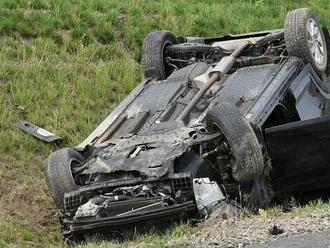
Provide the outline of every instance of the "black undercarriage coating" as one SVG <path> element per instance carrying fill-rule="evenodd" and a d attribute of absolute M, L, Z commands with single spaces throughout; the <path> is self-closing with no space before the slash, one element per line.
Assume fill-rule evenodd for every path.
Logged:
<path fill-rule="evenodd" d="M 226 200 L 234 200 L 244 205 L 244 201 L 241 196 L 241 189 L 254 187 L 264 191 L 260 185 L 266 185 L 263 178 L 241 183 L 234 179 L 232 167 L 234 154 L 221 130 L 208 130 L 205 119 L 207 111 L 222 101 L 233 104 L 251 125 L 259 141 L 265 164 L 271 164 L 275 171 L 266 177 L 274 182 L 272 186 L 275 192 L 300 190 L 299 188 L 281 187 L 286 183 L 278 179 L 288 170 L 288 160 L 283 159 L 286 149 L 295 149 L 297 136 L 309 137 L 305 128 L 301 128 L 296 136 L 285 126 L 279 126 L 286 123 L 297 122 L 311 118 L 308 114 L 300 112 L 299 106 L 312 102 L 311 115 L 321 115 L 320 107 L 324 101 L 320 95 L 312 96 L 309 92 L 309 84 L 316 84 L 321 81 L 309 65 L 304 65 L 300 59 L 288 56 L 283 45 L 283 31 L 277 31 L 273 33 L 262 33 L 259 40 L 249 46 L 235 62 L 234 66 L 204 94 L 190 112 L 186 122 L 178 121 L 178 117 L 206 82 L 205 78 L 214 65 L 224 57 L 231 54 L 233 50 L 215 45 L 209 40 L 201 42 L 175 44 L 167 48 L 165 61 L 173 70 L 172 74 L 164 80 L 147 80 L 137 87 L 76 150 L 85 155 L 84 160 L 74 177 L 79 189 L 64 194 L 64 211 L 61 221 L 65 240 L 87 240 L 89 234 L 105 232 L 114 236 L 126 229 L 141 225 L 165 223 L 169 220 L 179 219 L 185 216 L 199 216 L 193 186 L 194 178 L 207 178 L 217 183 L 225 195 Z M 328 118 L 314 124 L 320 129 L 320 135 L 326 138 Z M 303 164 L 310 168 L 314 160 L 311 155 Z M 298 83 L 307 81 L 303 88 L 295 87 Z M 328 166 L 323 162 L 322 169 Z M 250 38 L 259 38 L 257 34 Z M 311 138 L 315 144 L 319 141 Z M 221 42 L 220 38 L 213 42 Z"/>

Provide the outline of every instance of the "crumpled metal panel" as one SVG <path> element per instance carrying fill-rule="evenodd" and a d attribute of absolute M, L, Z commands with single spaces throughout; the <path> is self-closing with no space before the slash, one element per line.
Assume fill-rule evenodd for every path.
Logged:
<path fill-rule="evenodd" d="M 103 173 L 109 173 L 117 171 L 139 171 L 142 175 L 160 177 L 170 172 L 173 172 L 173 161 L 184 153 L 191 145 L 193 141 L 191 133 L 195 129 L 184 127 L 177 130 L 170 131 L 165 133 L 144 136 L 136 135 L 124 139 L 120 139 L 112 141 L 112 146 L 104 149 L 98 154 L 87 162 L 89 168 L 84 171 L 84 174 Z"/>

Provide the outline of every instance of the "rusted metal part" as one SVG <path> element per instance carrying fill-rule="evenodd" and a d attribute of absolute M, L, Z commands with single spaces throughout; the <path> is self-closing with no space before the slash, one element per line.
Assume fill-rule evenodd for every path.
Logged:
<path fill-rule="evenodd" d="M 206 84 L 198 92 L 194 97 L 189 103 L 184 110 L 179 116 L 177 119 L 178 121 L 182 121 L 184 122 L 186 117 L 188 116 L 191 111 L 202 97 L 210 88 L 214 83 L 221 79 L 221 77 L 225 74 L 231 69 L 234 64 L 235 60 L 243 50 L 247 47 L 249 43 L 247 42 L 246 42 L 242 44 L 229 56 L 227 56 L 221 59 L 219 62 L 210 73 L 209 75 L 210 77 Z"/>

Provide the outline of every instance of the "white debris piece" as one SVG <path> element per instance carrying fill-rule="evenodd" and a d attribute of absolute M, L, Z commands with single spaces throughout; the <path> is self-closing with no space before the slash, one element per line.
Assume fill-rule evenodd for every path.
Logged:
<path fill-rule="evenodd" d="M 207 216 L 210 208 L 215 204 L 221 201 L 226 199 L 217 183 L 213 181 L 211 182 L 209 178 L 196 178 L 194 179 L 193 180 L 193 188 L 197 207 L 200 214 L 203 215 Z"/>
<path fill-rule="evenodd" d="M 86 217 L 96 216 L 101 207 L 100 206 L 93 203 L 92 200 L 91 200 L 86 203 L 82 205 L 78 208 L 76 212 L 75 217 L 79 218 Z"/>

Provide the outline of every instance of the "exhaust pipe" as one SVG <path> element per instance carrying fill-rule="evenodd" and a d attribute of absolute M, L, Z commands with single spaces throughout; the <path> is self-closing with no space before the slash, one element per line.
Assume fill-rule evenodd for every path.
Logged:
<path fill-rule="evenodd" d="M 201 98 L 209 89 L 214 83 L 220 80 L 223 76 L 225 74 L 232 68 L 236 60 L 236 59 L 247 46 L 250 42 L 245 42 L 236 49 L 234 51 L 231 55 L 223 57 L 214 68 L 210 71 L 209 75 L 209 79 L 206 84 L 202 87 L 192 99 L 186 107 L 181 113 L 176 120 L 185 122 L 186 118 L 197 103 Z"/>

